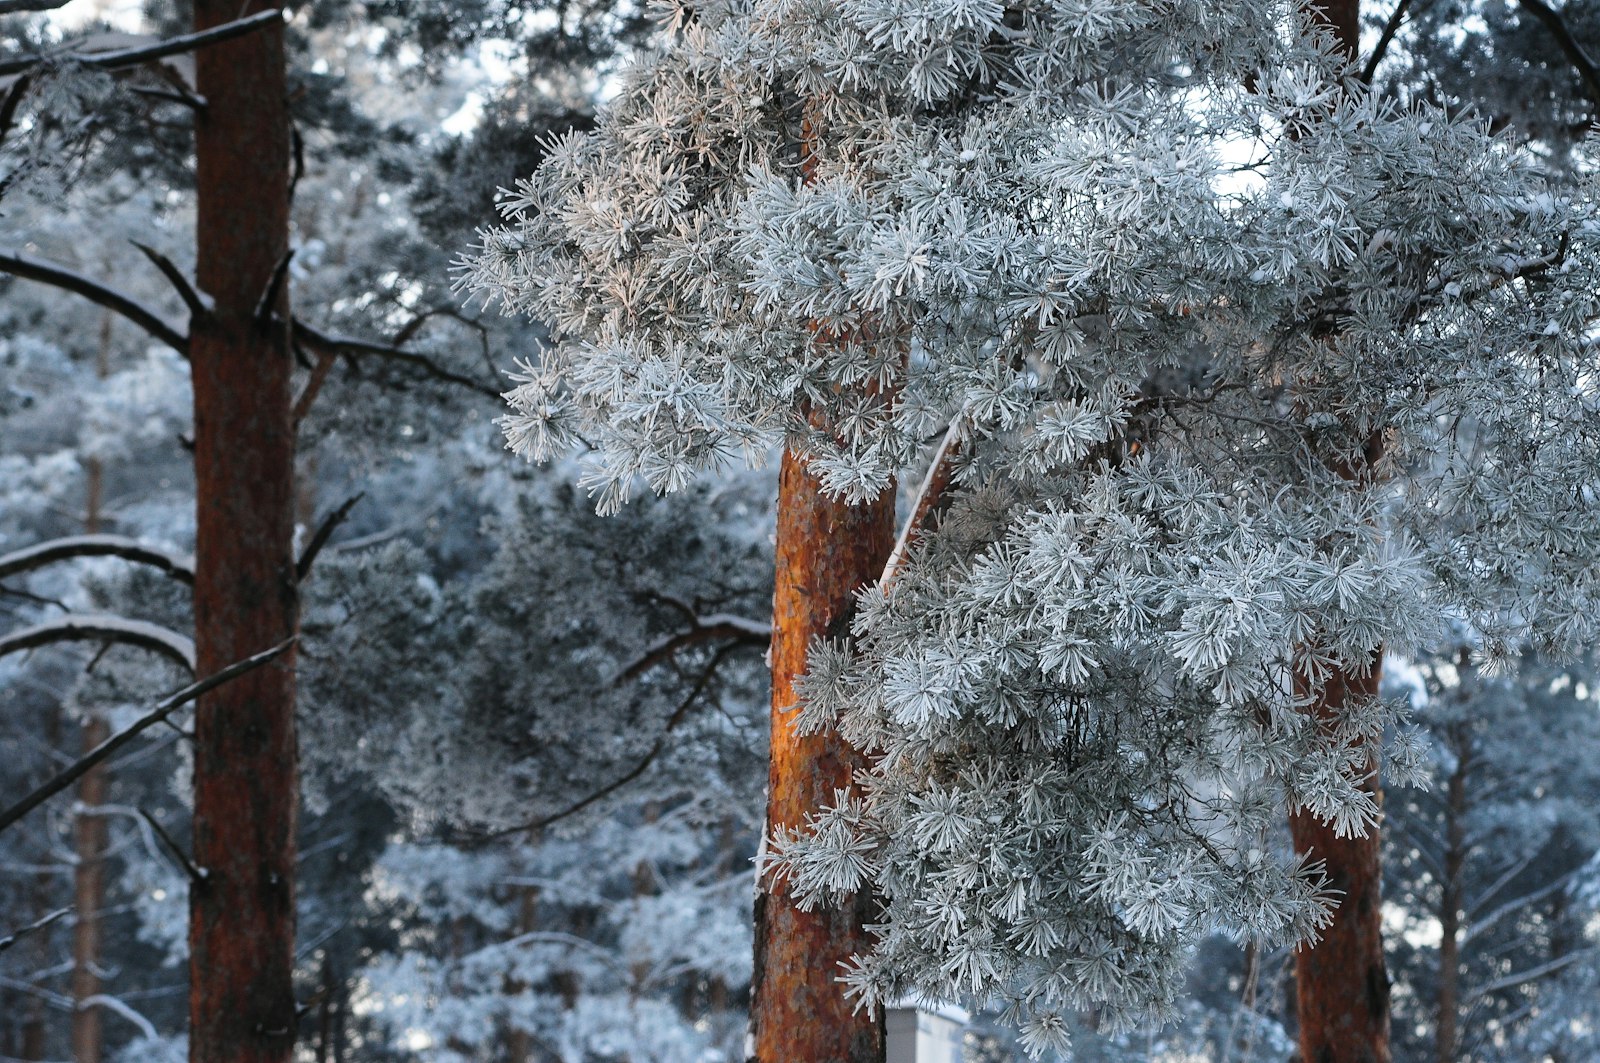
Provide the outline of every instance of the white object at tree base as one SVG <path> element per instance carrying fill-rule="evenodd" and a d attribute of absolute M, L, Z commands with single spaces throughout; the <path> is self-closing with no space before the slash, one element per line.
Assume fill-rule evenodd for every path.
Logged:
<path fill-rule="evenodd" d="M 964 1038 L 969 1019 L 968 1011 L 954 1005 L 932 1004 L 919 1004 L 902 1000 L 886 1009 L 886 1030 L 887 1040 L 886 1063 L 962 1063 Z"/>

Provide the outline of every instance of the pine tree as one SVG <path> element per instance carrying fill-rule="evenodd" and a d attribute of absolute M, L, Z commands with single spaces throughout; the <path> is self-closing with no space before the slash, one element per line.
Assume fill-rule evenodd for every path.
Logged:
<path fill-rule="evenodd" d="M 291 151 L 282 22 L 197 53 L 195 89 L 208 103 L 196 119 L 197 287 L 211 302 L 193 321 L 189 353 L 194 384 L 197 503 L 195 602 L 197 663 L 203 676 L 283 642 L 297 631 L 297 579 L 294 554 L 294 456 L 287 291 Z M 190 981 L 190 1058 L 196 1063 L 285 1063 L 292 1058 L 298 1022 L 294 992 L 295 860 L 299 797 L 292 658 L 285 658 L 208 694 L 198 705 L 195 727 L 195 862 L 203 876 L 191 886 Z M 230 0 L 196 0 L 195 27 L 199 32 L 273 7 L 255 1 L 242 9 Z"/>
<path fill-rule="evenodd" d="M 809 734 L 835 729 L 870 762 L 806 827 L 774 836 L 778 874 L 805 905 L 875 888 L 883 902 L 872 950 L 857 958 L 847 981 L 868 1005 L 904 991 L 1002 1006 L 1033 1052 L 1065 1046 L 1065 1009 L 1093 1009 L 1112 1027 L 1171 1013 L 1190 946 L 1209 928 L 1270 942 L 1304 942 L 1326 928 L 1337 901 L 1319 864 L 1273 851 L 1268 838 L 1284 811 L 1309 813 L 1341 840 L 1368 833 L 1379 817 L 1371 776 L 1396 710 L 1372 697 L 1378 651 L 1418 650 L 1452 617 L 1474 630 L 1478 654 L 1495 662 L 1523 643 L 1571 653 L 1591 638 L 1598 514 L 1591 481 L 1600 429 L 1595 401 L 1593 191 L 1552 188 L 1517 150 L 1440 109 L 1389 107 L 1351 76 L 1339 47 L 1285 4 L 1157 5 L 1100 0 L 1054 8 L 853 0 L 836 3 L 731 3 L 667 9 L 664 47 L 632 71 L 594 134 L 569 137 L 502 205 L 508 219 L 468 261 L 468 286 L 552 326 L 553 342 L 527 362 L 505 426 L 512 447 L 542 459 L 581 443 L 602 510 L 615 510 L 640 479 L 659 492 L 782 444 L 839 500 L 869 504 L 916 465 L 955 490 L 923 492 L 890 578 L 862 594 L 847 638 L 812 644 L 797 724 Z M 1391 775 L 1404 780 L 1421 761 L 1419 738 L 1402 727 L 1389 751 Z M 1380 1030 L 1353 1049 L 1382 1054 Z"/>

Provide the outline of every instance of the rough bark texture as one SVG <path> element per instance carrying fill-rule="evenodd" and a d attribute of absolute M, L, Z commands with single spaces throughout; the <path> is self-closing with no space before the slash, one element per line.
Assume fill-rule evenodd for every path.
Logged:
<path fill-rule="evenodd" d="M 1333 921 L 1316 944 L 1296 951 L 1295 961 L 1300 1046 L 1302 1063 L 1389 1063 L 1389 985 L 1382 951 L 1380 838 L 1376 828 L 1365 838 L 1341 838 L 1315 815 L 1302 811 L 1290 817 L 1294 849 L 1324 862 L 1330 887 L 1341 893 Z M 1351 700 L 1376 697 L 1381 672 L 1375 661 L 1367 676 L 1340 674 L 1331 678 L 1316 709 L 1320 718 L 1338 711 Z M 1381 802 L 1381 794 L 1373 777 L 1367 785 Z"/>
<path fill-rule="evenodd" d="M 894 505 L 891 491 L 871 505 L 855 506 L 829 500 L 801 462 L 786 452 L 780 472 L 776 556 L 777 570 L 771 650 L 772 729 L 766 830 L 802 824 L 806 814 L 833 800 L 835 790 L 849 786 L 862 759 L 835 735 L 796 736 L 787 710 L 796 702 L 795 681 L 803 672 L 811 638 L 837 632 L 852 606 L 854 591 L 877 580 L 894 545 Z M 751 1016 L 753 1060 L 759 1063 L 882 1063 L 885 1049 L 882 1009 L 854 1013 L 837 980 L 841 964 L 873 943 L 864 926 L 875 915 L 872 897 L 862 893 L 842 907 L 802 912 L 781 892 L 758 894 Z"/>
<path fill-rule="evenodd" d="M 209 104 L 196 118 L 198 286 L 214 300 L 215 312 L 195 319 L 191 344 L 198 506 L 195 595 L 198 671 L 202 676 L 283 641 L 297 628 L 297 599 L 292 551 L 294 491 L 286 296 L 278 290 L 275 321 L 257 313 L 288 248 L 290 137 L 285 92 L 283 27 L 278 24 L 196 52 L 197 89 Z M 287 1063 L 292 1058 L 296 1023 L 293 976 L 295 846 L 298 785 L 294 713 L 293 652 L 200 698 L 195 725 L 194 860 L 205 877 L 191 887 L 190 1052 L 193 1063 Z M 197 30 L 273 7 L 257 0 L 195 0 Z"/>

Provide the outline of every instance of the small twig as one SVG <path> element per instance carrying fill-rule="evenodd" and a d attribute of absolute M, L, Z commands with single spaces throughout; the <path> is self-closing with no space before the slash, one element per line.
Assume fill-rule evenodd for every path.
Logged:
<path fill-rule="evenodd" d="M 304 420 L 321 390 L 338 356 L 332 350 L 323 350 L 312 367 L 305 386 L 295 403 L 292 413 L 292 422 L 296 428 Z"/>
<path fill-rule="evenodd" d="M 70 608 L 60 600 L 39 595 L 26 591 L 0 585 L 0 596 L 13 597 L 36 604 L 51 606 L 60 609 L 65 612 L 69 612 Z"/>
<path fill-rule="evenodd" d="M 143 807 L 137 809 L 139 815 L 147 822 L 169 853 L 180 865 L 192 883 L 201 883 L 205 877 L 178 845 L 161 824 Z"/>
<path fill-rule="evenodd" d="M 0 833 L 49 798 L 67 789 L 85 774 L 129 744 L 142 732 L 166 720 L 177 709 L 241 675 L 267 664 L 288 650 L 297 640 L 292 636 L 270 649 L 229 666 L 210 677 L 182 688 L 157 705 L 151 712 L 126 729 L 99 745 L 15 804 L 0 813 Z"/>
<path fill-rule="evenodd" d="M 662 734 L 630 770 L 562 809 L 542 818 L 486 834 L 476 840 L 487 841 L 529 831 L 538 831 L 574 815 L 615 792 L 644 774 L 666 748 L 668 736 L 680 725 L 690 709 L 711 682 L 723 660 L 733 648 L 733 644 L 726 644 L 718 649 L 699 676 L 688 694 L 667 719 Z"/>
<path fill-rule="evenodd" d="M 770 628 L 759 623 L 731 616 L 720 615 L 701 619 L 693 619 L 689 628 L 659 641 L 646 650 L 639 658 L 621 670 L 612 681 L 611 686 L 619 686 L 670 660 L 683 650 L 708 641 L 723 640 L 726 645 L 744 645 L 766 648 L 771 642 Z"/>
<path fill-rule="evenodd" d="M 170 258 L 152 247 L 134 239 L 129 241 L 158 268 L 175 289 L 189 310 L 193 319 L 202 319 L 210 313 L 204 300 L 185 275 Z"/>
<path fill-rule="evenodd" d="M 292 249 L 285 252 L 276 264 L 255 309 L 254 318 L 258 328 L 265 330 L 272 324 L 278 303 L 286 281 L 289 267 L 295 253 Z"/>
<path fill-rule="evenodd" d="M 365 496 L 363 491 L 348 499 L 324 518 L 298 560 L 296 566 L 296 577 L 298 582 L 303 582 L 309 574 L 318 556 L 337 527 L 346 519 L 353 508 Z"/>
<path fill-rule="evenodd" d="M 14 932 L 8 936 L 0 939 L 0 952 L 4 952 L 12 947 L 23 938 L 46 928 L 75 911 L 75 907 L 69 906 L 50 913 L 37 921 Z"/>

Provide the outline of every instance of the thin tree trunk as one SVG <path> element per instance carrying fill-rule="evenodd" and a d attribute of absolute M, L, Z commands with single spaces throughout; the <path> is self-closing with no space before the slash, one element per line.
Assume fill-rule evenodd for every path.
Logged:
<path fill-rule="evenodd" d="M 198 284 L 214 301 L 214 313 L 196 316 L 191 343 L 198 508 L 194 597 L 199 673 L 205 675 L 280 642 L 297 630 L 297 599 L 292 552 L 294 506 L 287 298 L 280 283 L 272 301 L 278 317 L 258 312 L 285 260 L 288 244 L 290 143 L 281 24 L 196 53 L 197 90 L 208 102 L 196 122 Z M 293 989 L 294 885 L 298 784 L 292 653 L 200 698 L 196 714 L 194 859 L 205 877 L 190 889 L 190 1057 L 193 1063 L 289 1063 L 297 1027 Z M 261 0 L 195 0 L 195 26 L 199 30 L 275 7 Z"/>
<path fill-rule="evenodd" d="M 98 808 L 107 802 L 110 781 L 104 764 L 91 769 L 78 783 L 78 802 L 82 809 L 74 820 L 74 904 L 76 911 L 72 942 L 73 967 L 71 989 L 74 1007 L 68 1036 L 74 1063 L 100 1063 L 103 1052 L 102 1017 L 98 1006 L 85 1007 L 83 1003 L 101 992 L 99 969 L 105 889 L 104 853 L 107 843 L 106 821 Z M 104 480 L 103 461 L 91 453 L 86 462 L 86 507 L 84 529 L 88 535 L 102 531 Z M 102 315 L 96 371 L 102 381 L 109 375 L 113 315 L 108 311 Z M 102 716 L 93 713 L 82 727 L 82 752 L 88 753 L 110 737 L 109 728 Z"/>
<path fill-rule="evenodd" d="M 1300 1051 L 1303 1063 L 1389 1063 L 1389 988 L 1381 935 L 1381 835 L 1375 825 L 1365 837 L 1340 838 L 1313 814 L 1302 811 L 1289 817 L 1295 851 L 1324 862 L 1330 886 L 1341 893 L 1332 922 L 1315 945 L 1296 950 L 1295 962 Z M 1381 676 L 1381 658 L 1376 653 L 1364 675 L 1343 671 L 1331 677 L 1312 710 L 1320 720 L 1335 718 L 1352 702 L 1377 697 Z M 1355 62 L 1359 41 L 1359 0 L 1309 0 L 1311 13 L 1328 27 L 1349 61 Z M 1351 478 L 1368 476 L 1382 453 L 1382 440 L 1368 439 L 1365 469 L 1340 471 Z M 1370 765 L 1366 786 L 1381 807 L 1382 796 L 1375 765 Z"/>
<path fill-rule="evenodd" d="M 540 890 L 537 886 L 517 886 L 518 912 L 513 928 L 514 935 L 520 936 L 535 930 L 538 924 L 537 916 Z M 533 1057 L 534 1040 L 530 1032 L 520 1026 L 509 1030 L 505 1038 L 506 1052 L 506 1063 L 530 1063 Z M 520 994 L 528 989 L 527 983 L 512 980 L 507 986 L 508 995 Z M 537 844 L 535 840 L 529 844 Z"/>
<path fill-rule="evenodd" d="M 1463 897 L 1463 871 L 1466 853 L 1465 840 L 1466 783 L 1470 765 L 1470 736 L 1465 734 L 1465 727 L 1457 725 L 1460 741 L 1456 742 L 1457 764 L 1447 783 L 1446 808 L 1446 845 L 1440 907 L 1441 939 L 1439 953 L 1439 982 L 1436 1000 L 1436 1063 L 1454 1063 L 1458 1050 L 1461 912 Z"/>
<path fill-rule="evenodd" d="M 852 608 L 854 591 L 877 580 L 894 545 L 894 493 L 888 490 L 874 503 L 858 506 L 829 500 L 800 460 L 786 452 L 780 470 L 776 554 L 777 567 L 771 659 L 772 688 L 771 739 L 766 830 L 797 826 L 849 784 L 863 759 L 834 735 L 795 736 L 787 710 L 796 702 L 795 682 L 804 671 L 808 645 L 814 637 L 833 634 Z M 842 907 L 802 911 L 782 891 L 758 894 L 751 1015 L 753 1058 L 758 1063 L 882 1063 L 885 1049 L 882 1009 L 854 1013 L 838 982 L 842 963 L 873 945 L 865 926 L 874 916 L 874 900 L 864 891 Z"/>

